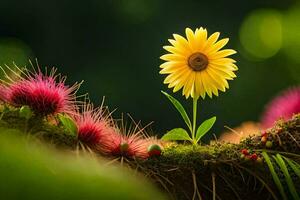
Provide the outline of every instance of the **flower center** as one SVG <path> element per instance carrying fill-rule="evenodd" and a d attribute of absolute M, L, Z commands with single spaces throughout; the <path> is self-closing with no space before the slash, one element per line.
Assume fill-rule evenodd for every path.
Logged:
<path fill-rule="evenodd" d="M 207 56 L 201 53 L 197 52 L 198 53 L 193 53 L 188 59 L 188 64 L 191 69 L 195 71 L 201 71 L 205 69 L 208 65 L 208 60 Z"/>

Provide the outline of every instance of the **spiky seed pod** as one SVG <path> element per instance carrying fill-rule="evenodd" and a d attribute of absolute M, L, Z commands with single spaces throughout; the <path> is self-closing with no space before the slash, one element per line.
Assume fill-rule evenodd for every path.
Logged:
<path fill-rule="evenodd" d="M 129 145 L 124 141 L 126 141 L 125 136 L 122 135 L 117 132 L 111 132 L 111 134 L 110 135 L 106 135 L 104 139 L 100 142 L 99 143 L 99 151 L 109 156 L 117 156 L 122 154 L 124 150 L 128 151 L 128 148 L 123 148 L 126 146 L 125 144 Z"/>
<path fill-rule="evenodd" d="M 106 135 L 104 139 L 100 141 L 99 146 L 100 146 L 99 151 L 107 155 L 111 156 L 120 157 L 124 157 L 132 159 L 145 159 L 149 158 L 149 154 L 148 149 L 149 146 L 155 144 L 159 145 L 162 148 L 160 141 L 155 138 L 147 136 L 145 132 L 145 127 L 140 127 L 140 122 L 137 123 L 133 121 L 133 126 L 127 127 L 124 123 L 124 119 L 122 118 L 121 122 L 118 127 L 118 128 Z"/>
<path fill-rule="evenodd" d="M 7 70 L 2 69 L 6 76 L 5 80 L 1 80 L 0 87 L 0 100 L 15 106 L 20 107 L 26 105 L 30 107 L 37 115 L 45 116 L 60 113 L 64 113 L 73 114 L 76 110 L 76 96 L 75 94 L 79 88 L 80 84 L 76 83 L 74 85 L 70 86 L 65 85 L 66 77 L 62 77 L 60 74 L 56 74 L 56 68 L 52 68 L 49 74 L 45 73 L 44 75 L 38 66 L 37 70 L 33 68 L 33 72 L 31 72 L 27 69 L 22 70 L 17 67 L 14 69 L 7 67 Z M 9 71 L 11 75 L 8 75 L 5 71 Z"/>
<path fill-rule="evenodd" d="M 96 108 L 91 104 L 87 103 L 83 106 L 83 110 L 81 114 L 78 114 L 74 116 L 78 131 L 78 140 L 85 144 L 90 146 L 91 147 L 95 147 L 102 143 L 103 142 L 102 140 L 109 138 L 111 134 L 112 135 L 114 131 L 113 122 L 110 116 L 107 112 L 103 107 L 103 106 Z"/>
<path fill-rule="evenodd" d="M 141 135 L 123 135 L 117 132 L 107 135 L 106 139 L 100 142 L 101 150 L 104 153 L 108 155 L 119 157 L 136 158 L 142 159 L 147 158 L 147 153 L 145 149 L 144 151 L 144 148 L 148 142 L 144 139 L 143 139 Z"/>

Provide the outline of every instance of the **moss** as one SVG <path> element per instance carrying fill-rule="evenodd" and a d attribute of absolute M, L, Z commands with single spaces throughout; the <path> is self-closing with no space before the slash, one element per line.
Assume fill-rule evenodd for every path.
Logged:
<path fill-rule="evenodd" d="M 271 199 L 277 197 L 281 199 L 268 168 L 260 156 L 262 150 L 272 153 L 279 152 L 286 156 L 290 156 L 294 160 L 299 161 L 300 144 L 300 115 L 296 115 L 293 119 L 286 122 L 279 121 L 272 129 L 267 130 L 268 134 L 268 141 L 273 143 L 272 147 L 267 148 L 265 143 L 261 142 L 261 135 L 253 136 L 248 137 L 239 144 L 220 143 L 216 142 L 211 145 L 200 146 L 186 145 L 173 145 L 165 149 L 163 153 L 160 157 L 137 163 L 131 163 L 133 167 L 138 167 L 146 174 L 165 190 L 167 190 L 173 199 L 198 199 L 197 194 L 198 191 L 203 199 L 212 199 L 213 193 L 213 187 L 215 187 L 215 195 L 221 199 Z M 258 154 L 258 160 L 252 160 L 244 156 L 241 152 L 242 149 L 247 149 L 250 154 Z M 300 182 L 299 177 L 292 173 L 295 183 L 299 186 Z M 297 191 L 300 192 L 300 187 Z"/>
<path fill-rule="evenodd" d="M 299 153 L 300 149 L 300 114 L 294 116 L 293 120 L 285 121 L 281 120 L 276 123 L 273 127 L 267 130 L 266 131 L 268 141 L 272 141 L 272 147 L 268 149 L 270 149 L 278 151 L 281 151 L 293 153 Z M 261 136 L 257 136 L 255 137 L 250 137 L 243 141 L 242 142 L 244 145 L 252 148 L 259 149 L 263 149 L 267 148 L 265 144 L 266 143 L 261 142 Z"/>
<path fill-rule="evenodd" d="M 128 161 L 129 166 L 143 173 L 165 191 L 169 193 L 171 198 L 176 199 L 201 199 L 212 199 L 214 196 L 217 199 L 272 199 L 280 196 L 269 172 L 267 166 L 261 158 L 260 154 L 263 150 L 273 154 L 279 152 L 299 162 L 300 142 L 300 115 L 296 115 L 294 118 L 286 122 L 280 121 L 272 128 L 267 131 L 267 140 L 273 144 L 271 146 L 262 141 L 262 135 L 251 136 L 237 144 L 223 143 L 215 142 L 209 145 L 195 145 L 173 144 L 165 148 L 161 156 L 155 157 L 144 161 L 140 160 L 134 160 Z M 9 107 L 6 110 L 2 105 L 0 127 L 14 128 L 19 129 L 37 138 L 45 141 L 60 148 L 65 148 L 74 149 L 79 145 L 76 137 L 71 135 L 62 127 L 56 122 L 55 118 L 47 120 L 34 115 L 29 121 L 20 117 L 18 108 Z M 241 153 L 241 149 L 246 149 L 250 155 L 256 154 L 259 159 L 251 158 Z M 298 177 L 292 174 L 295 181 L 300 188 L 300 182 Z"/>
<path fill-rule="evenodd" d="M 39 116 L 34 115 L 28 120 L 19 116 L 19 109 L 11 106 L 5 105 L 0 105 L 0 114 L 1 118 L 0 123 L 0 127 L 4 128 L 8 128 L 17 129 L 28 134 L 37 138 L 48 142 L 48 143 L 60 148 L 69 148 L 74 149 L 77 145 L 78 142 L 76 137 L 72 135 L 68 132 L 61 126 L 57 123 L 55 118 L 48 120 Z"/>

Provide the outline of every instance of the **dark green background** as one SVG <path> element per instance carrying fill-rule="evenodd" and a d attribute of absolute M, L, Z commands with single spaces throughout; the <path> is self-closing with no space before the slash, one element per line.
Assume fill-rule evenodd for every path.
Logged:
<path fill-rule="evenodd" d="M 201 100 L 199 114 L 201 120 L 215 115 L 219 118 L 213 132 L 218 133 L 222 130 L 224 125 L 233 127 L 247 120 L 259 120 L 265 104 L 279 91 L 299 82 L 299 64 L 290 59 L 282 49 L 275 55 L 267 59 L 259 60 L 251 59 L 244 54 L 239 39 L 239 30 L 246 16 L 258 9 L 275 9 L 283 13 L 296 7 L 296 0 L 279 1 L 271 0 L 263 1 L 259 0 L 245 1 L 238 0 L 228 1 L 213 1 L 187 0 L 183 1 L 165 0 L 106 0 L 66 1 L 0 0 L 0 64 L 10 64 L 14 61 L 21 66 L 27 63 L 28 59 L 38 58 L 40 65 L 54 66 L 58 67 L 60 72 L 68 76 L 68 83 L 85 80 L 80 93 L 88 92 L 91 99 L 96 103 L 101 103 L 102 96 L 106 96 L 106 104 L 110 106 L 111 110 L 118 108 L 113 117 L 119 118 L 121 113 L 129 113 L 136 120 L 142 120 L 143 125 L 153 121 L 152 129 L 158 133 L 163 133 L 167 130 L 184 125 L 180 117 L 165 97 L 161 94 L 160 90 L 171 92 L 162 82 L 164 77 L 159 74 L 160 56 L 165 53 L 162 46 L 167 44 L 167 39 L 171 37 L 173 33 L 183 34 L 186 26 L 194 29 L 200 26 L 207 27 L 210 34 L 216 31 L 221 31 L 221 37 L 230 37 L 230 41 L 227 47 L 235 49 L 240 52 L 232 57 L 237 60 L 238 70 L 236 80 L 230 82 L 230 89 L 217 98 Z M 183 104 L 191 111 L 191 98 Z M 175 96 L 184 101 L 179 92 Z M 297 16 L 292 18 L 298 20 Z"/>

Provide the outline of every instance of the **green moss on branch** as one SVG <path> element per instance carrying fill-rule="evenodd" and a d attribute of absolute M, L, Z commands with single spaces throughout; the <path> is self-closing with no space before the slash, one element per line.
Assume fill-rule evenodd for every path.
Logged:
<path fill-rule="evenodd" d="M 266 131 L 267 139 L 270 143 L 266 144 L 262 139 L 261 133 L 249 137 L 237 144 L 222 143 L 216 142 L 210 145 L 194 145 L 172 144 L 165 148 L 161 156 L 152 158 L 145 161 L 137 160 L 128 161 L 129 166 L 143 173 L 165 191 L 169 193 L 171 198 L 176 199 L 231 199 L 240 199 L 244 200 L 251 199 L 281 199 L 280 195 L 267 166 L 260 155 L 263 150 L 272 155 L 279 153 L 300 163 L 300 115 L 298 115 L 286 122 L 280 121 L 272 128 Z M 40 139 L 60 148 L 66 148 L 72 150 L 76 149 L 79 143 L 76 137 L 67 132 L 57 121 L 55 117 L 44 119 L 34 115 L 29 121 L 19 116 L 19 109 L 6 106 L 6 110 L 2 105 L 1 112 L 0 128 L 11 128 L 18 129 L 36 138 Z M 296 183 L 298 192 L 300 192 L 300 182 L 299 177 L 292 174 L 293 181 Z M 246 150 L 249 155 L 244 155 L 241 151 Z M 280 178 L 285 179 L 282 175 Z"/>

